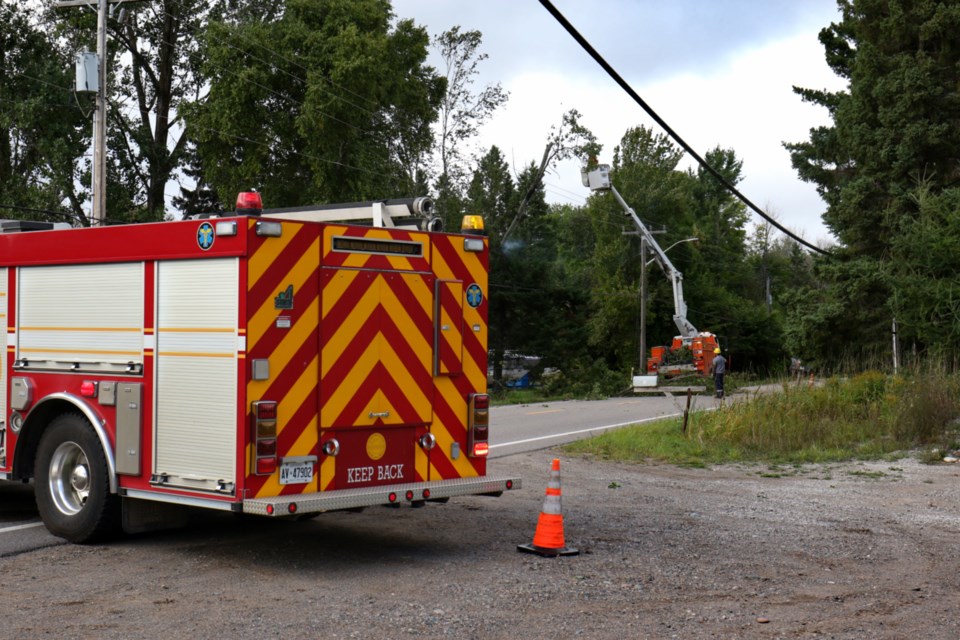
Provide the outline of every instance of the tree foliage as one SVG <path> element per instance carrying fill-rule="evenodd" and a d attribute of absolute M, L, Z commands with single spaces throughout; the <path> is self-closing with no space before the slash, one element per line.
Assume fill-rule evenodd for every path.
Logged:
<path fill-rule="evenodd" d="M 573 389 L 585 395 L 621 392 L 629 383 L 628 373 L 645 366 L 646 354 L 638 354 L 639 285 L 641 258 L 638 237 L 623 233 L 635 230 L 611 194 L 595 193 L 585 207 L 555 206 L 544 211 L 539 199 L 531 215 L 503 224 L 510 197 L 520 199 L 525 178 L 539 179 L 538 166 L 530 164 L 516 185 L 500 191 L 507 199 L 472 200 L 488 214 L 492 250 L 491 301 L 491 346 L 495 355 L 511 350 L 543 356 L 542 366 L 559 368 L 563 373 L 551 382 L 552 390 Z M 793 245 L 767 238 L 762 251 L 747 241 L 747 217 L 742 205 L 717 186 L 713 175 L 679 169 L 682 152 L 665 137 L 641 126 L 627 130 L 614 152 L 612 178 L 618 191 L 650 228 L 664 231 L 657 239 L 683 276 L 689 318 L 699 329 L 718 333 L 739 368 L 777 368 L 785 358 L 778 301 L 768 307 L 764 278 L 782 278 L 785 296 L 788 274 L 797 269 Z M 670 344 L 675 334 L 672 282 L 652 264 L 649 270 L 648 345 Z M 495 149 L 480 163 L 484 170 L 475 175 L 474 186 L 510 183 L 503 156 Z M 741 163 L 731 150 L 715 149 L 707 155 L 733 184 L 740 180 Z M 579 150 L 589 149 L 587 160 L 599 150 L 586 131 Z"/>
<path fill-rule="evenodd" d="M 444 61 L 446 86 L 440 105 L 434 152 L 437 176 L 435 187 L 438 208 L 443 215 L 447 226 L 453 229 L 470 179 L 471 145 L 482 125 L 490 119 L 496 110 L 508 100 L 509 94 L 496 82 L 478 89 L 474 88 L 479 72 L 479 65 L 489 56 L 481 52 L 482 34 L 475 30 L 462 31 L 460 26 L 455 26 L 449 30 L 436 36 L 433 43 Z"/>
<path fill-rule="evenodd" d="M 839 0 L 843 19 L 820 32 L 828 63 L 837 74 L 849 81 L 849 90 L 834 93 L 797 88 L 803 99 L 828 108 L 834 124 L 813 130 L 807 142 L 787 145 L 801 178 L 814 183 L 829 206 L 823 220 L 842 242 L 834 258 L 817 267 L 825 285 L 797 295 L 791 334 L 802 338 L 818 359 L 834 363 L 840 358 L 889 351 L 889 330 L 893 317 L 900 319 L 901 336 L 920 351 L 958 352 L 960 327 L 955 316 L 946 315 L 956 271 L 956 260 L 931 264 L 933 256 L 943 256 L 942 247 L 951 245 L 958 229 L 948 221 L 957 211 L 949 211 L 960 174 L 960 128 L 960 95 L 957 91 L 960 52 L 955 35 L 960 27 L 960 6 L 952 2 L 911 2 L 904 0 Z M 918 304 L 931 315 L 918 316 Z M 945 321 L 952 327 L 945 332 L 938 327 Z"/>
<path fill-rule="evenodd" d="M 435 120 L 446 82 L 426 62 L 428 38 L 425 30 L 404 19 L 391 26 L 393 15 L 388 0 L 288 0 L 281 16 L 257 22 L 211 22 L 206 31 L 202 71 L 210 86 L 208 97 L 183 109 L 208 181 L 226 202 L 239 190 L 262 189 L 272 206 L 286 206 L 312 202 L 345 201 L 416 195 L 417 177 L 410 169 L 421 166 L 432 145 L 431 123 Z"/>
<path fill-rule="evenodd" d="M 73 97 L 72 61 L 65 49 L 50 33 L 34 20 L 28 8 L 18 3 L 0 3 L 0 205 L 58 212 L 68 208 L 74 218 L 82 217 L 82 204 L 87 194 L 76 183 L 82 176 L 82 156 L 89 141 L 89 127 Z M 45 215 L 20 209 L 0 208 L 0 217 L 13 218 L 25 216 L 35 218 Z"/>
<path fill-rule="evenodd" d="M 185 0 L 159 0 L 150 3 L 139 2 L 123 5 L 121 10 L 110 10 L 108 21 L 108 56 L 106 61 L 108 77 L 107 146 L 107 218 L 114 220 L 158 220 L 164 217 L 167 184 L 177 176 L 186 159 L 186 138 L 184 124 L 177 112 L 179 105 L 203 94 L 204 78 L 199 74 L 201 26 L 212 16 L 224 16 L 228 4 L 243 7 L 256 2 Z M 55 9 L 49 1 L 46 22 L 74 50 L 93 50 L 97 32 L 97 14 L 76 8 Z"/>

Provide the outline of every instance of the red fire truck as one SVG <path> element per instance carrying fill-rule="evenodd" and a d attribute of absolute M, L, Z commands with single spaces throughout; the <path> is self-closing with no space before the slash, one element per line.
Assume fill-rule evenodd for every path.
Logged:
<path fill-rule="evenodd" d="M 24 222 L 0 222 L 0 321 L 6 328 L 6 349 L 0 350 L 0 480 L 34 481 L 40 515 L 50 532 L 74 542 L 94 542 L 117 531 L 156 528 L 184 505 L 279 517 L 388 504 L 420 504 L 465 495 L 494 495 L 520 487 L 520 478 L 488 475 L 487 316 L 488 242 L 480 233 L 435 233 L 397 224 L 399 214 L 415 215 L 428 201 L 388 201 L 309 209 L 260 211 L 259 196 L 241 195 L 236 213 L 161 223 L 65 229 Z M 366 225 L 332 221 L 370 218 Z"/>

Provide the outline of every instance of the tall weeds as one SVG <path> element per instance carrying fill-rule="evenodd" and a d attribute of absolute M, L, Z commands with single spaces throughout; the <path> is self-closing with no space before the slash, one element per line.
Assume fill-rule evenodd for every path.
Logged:
<path fill-rule="evenodd" d="M 960 415 L 960 378 L 941 369 L 934 368 L 923 371 L 915 370 L 899 376 L 889 376 L 877 371 L 869 371 L 849 377 L 833 377 L 816 386 L 784 383 L 781 392 L 757 395 L 748 401 L 730 401 L 716 412 L 695 412 L 684 435 L 675 424 L 653 428 L 642 426 L 598 438 L 596 443 L 581 443 L 578 448 L 610 458 L 638 459 L 653 458 L 674 462 L 703 463 L 743 460 L 806 462 L 877 457 L 917 447 L 950 447 L 957 438 L 956 418 Z M 657 437 L 668 442 L 655 442 Z"/>

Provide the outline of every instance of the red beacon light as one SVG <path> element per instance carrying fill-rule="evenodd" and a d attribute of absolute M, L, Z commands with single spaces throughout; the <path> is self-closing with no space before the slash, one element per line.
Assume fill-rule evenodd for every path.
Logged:
<path fill-rule="evenodd" d="M 262 201 L 261 194 L 257 192 L 242 192 L 238 194 L 236 205 L 236 215 L 259 216 L 262 210 Z"/>

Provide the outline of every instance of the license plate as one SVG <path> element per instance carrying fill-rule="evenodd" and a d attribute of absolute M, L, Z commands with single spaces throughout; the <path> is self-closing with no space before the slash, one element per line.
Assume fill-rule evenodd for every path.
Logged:
<path fill-rule="evenodd" d="M 313 476 L 314 466 L 313 462 L 294 462 L 292 463 L 282 463 L 280 469 L 280 484 L 284 485 L 293 484 L 303 484 L 311 482 Z"/>

